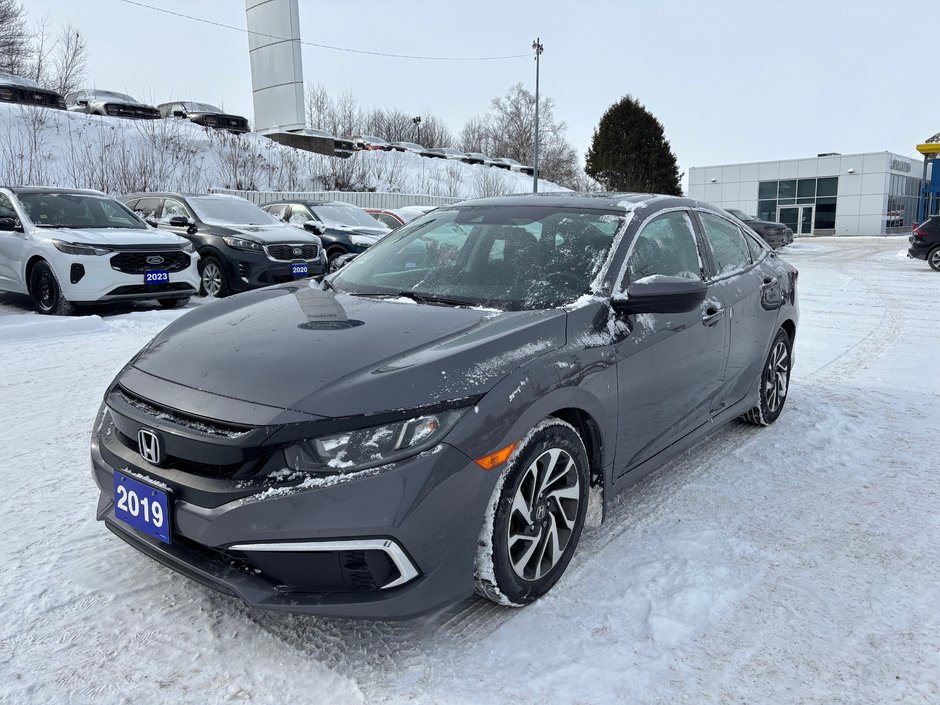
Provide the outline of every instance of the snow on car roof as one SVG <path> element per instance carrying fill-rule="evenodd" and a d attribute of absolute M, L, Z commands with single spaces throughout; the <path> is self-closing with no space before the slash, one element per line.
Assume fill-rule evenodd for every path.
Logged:
<path fill-rule="evenodd" d="M 0 83 L 16 85 L 34 88 L 41 88 L 39 83 L 32 79 L 2 72 L 0 72 Z"/>

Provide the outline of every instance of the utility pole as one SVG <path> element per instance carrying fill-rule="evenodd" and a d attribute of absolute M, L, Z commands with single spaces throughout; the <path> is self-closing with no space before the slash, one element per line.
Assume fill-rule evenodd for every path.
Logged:
<path fill-rule="evenodd" d="M 539 69 L 540 57 L 544 48 L 538 37 L 532 44 L 532 48 L 535 52 L 536 70 L 535 109 L 534 140 L 533 186 L 533 193 L 538 193 L 539 163 Z"/>
<path fill-rule="evenodd" d="M 415 141 L 419 144 L 421 144 L 420 135 L 420 123 L 422 122 L 422 118 L 420 116 L 416 116 L 412 118 L 412 123 L 416 126 L 417 136 Z"/>

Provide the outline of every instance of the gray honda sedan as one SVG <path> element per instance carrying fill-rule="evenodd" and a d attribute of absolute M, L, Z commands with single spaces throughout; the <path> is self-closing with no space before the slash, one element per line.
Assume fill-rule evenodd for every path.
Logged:
<path fill-rule="evenodd" d="M 398 229 L 325 281 L 302 280 L 245 293 L 193 310 L 170 325 L 127 364 L 108 389 L 93 434 L 91 457 L 100 496 L 96 515 L 120 539 L 178 572 L 257 607 L 325 615 L 384 619 L 411 617 L 477 593 L 506 605 L 526 605 L 550 590 L 563 574 L 577 546 L 590 502 L 608 503 L 613 496 L 726 422 L 738 419 L 763 426 L 777 420 L 786 401 L 797 325 L 796 270 L 725 212 L 694 200 L 638 194 L 547 194 L 483 199 L 442 207 Z"/>

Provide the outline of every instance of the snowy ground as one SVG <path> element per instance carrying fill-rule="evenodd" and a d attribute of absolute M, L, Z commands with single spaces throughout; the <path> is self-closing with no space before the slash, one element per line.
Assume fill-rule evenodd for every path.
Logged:
<path fill-rule="evenodd" d="M 936 440 L 939 414 L 940 275 L 903 256 L 903 239 L 797 240 L 784 255 L 798 267 L 802 315 L 791 395 L 782 419 L 768 430 L 732 424 L 619 499 L 607 524 L 586 533 L 568 573 L 549 597 L 519 612 L 474 600 L 425 619 L 401 623 L 348 622 L 253 612 L 165 569 L 126 546 L 93 520 L 97 493 L 88 471 L 87 448 L 92 419 L 104 388 L 123 363 L 178 312 L 136 309 L 99 317 L 59 320 L 34 317 L 23 297 L 0 294 L 0 472 L 6 488 L 0 523 L 0 699 L 2 703 L 401 703 L 940 703 L 940 472 Z"/>

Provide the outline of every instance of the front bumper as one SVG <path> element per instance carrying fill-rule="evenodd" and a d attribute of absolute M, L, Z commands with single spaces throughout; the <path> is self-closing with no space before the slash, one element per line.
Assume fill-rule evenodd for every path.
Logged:
<path fill-rule="evenodd" d="M 111 256 L 76 256 L 56 251 L 42 254 L 52 266 L 65 298 L 74 303 L 94 303 L 111 301 L 165 298 L 182 298 L 195 295 L 198 291 L 200 281 L 197 265 L 200 256 L 189 253 L 190 263 L 184 270 L 169 273 L 169 283 L 150 285 L 144 283 L 144 273 L 126 273 L 112 267 Z M 152 269 L 160 269 L 159 265 L 154 265 Z"/>
<path fill-rule="evenodd" d="M 473 567 L 484 511 L 499 473 L 486 473 L 461 452 L 446 444 L 372 474 L 367 471 L 340 482 L 294 491 L 253 486 L 217 506 L 201 506 L 178 498 L 187 489 L 178 484 L 180 473 L 162 471 L 120 449 L 108 422 L 93 439 L 91 453 L 93 476 L 100 490 L 97 515 L 117 537 L 172 569 L 218 591 L 237 597 L 253 607 L 347 618 L 400 619 L 415 617 L 473 594 Z M 167 545 L 114 518 L 113 475 L 115 467 L 142 480 L 167 486 L 171 497 L 172 543 Z M 214 479 L 207 484 L 209 493 L 226 483 Z"/>
<path fill-rule="evenodd" d="M 237 292 L 246 291 L 296 280 L 291 271 L 291 261 L 273 260 L 263 253 L 240 250 L 229 248 L 226 253 L 225 264 L 231 289 Z M 309 260 L 298 258 L 296 262 L 307 262 L 309 276 L 317 276 L 327 272 L 324 250 L 320 248 L 320 257 Z"/>

